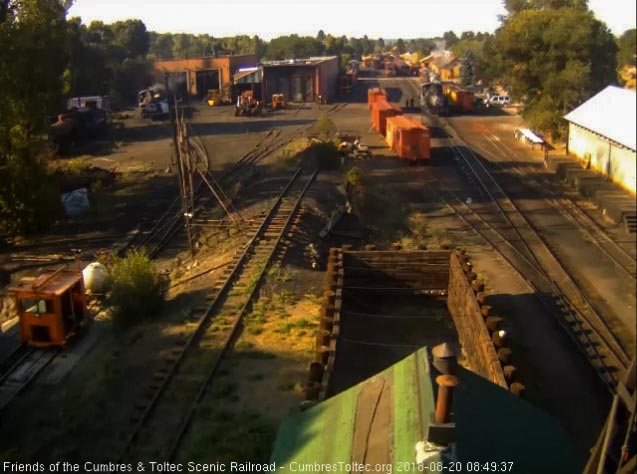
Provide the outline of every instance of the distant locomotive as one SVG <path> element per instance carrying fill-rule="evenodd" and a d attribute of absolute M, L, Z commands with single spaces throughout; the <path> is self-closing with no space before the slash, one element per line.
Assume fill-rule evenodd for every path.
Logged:
<path fill-rule="evenodd" d="M 430 71 L 429 75 L 425 74 L 423 82 L 421 85 L 420 102 L 423 113 L 438 116 L 445 116 L 449 115 L 449 102 L 447 97 L 443 92 L 442 83 L 438 75 Z"/>

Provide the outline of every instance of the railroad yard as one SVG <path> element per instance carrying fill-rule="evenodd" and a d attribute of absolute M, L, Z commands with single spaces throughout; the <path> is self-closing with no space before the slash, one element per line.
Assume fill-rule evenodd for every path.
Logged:
<path fill-rule="evenodd" d="M 514 109 L 493 108 L 443 117 L 423 115 L 418 107 L 403 107 L 421 93 L 418 77 L 386 77 L 365 69 L 349 95 L 326 104 L 295 103 L 263 117 L 236 117 L 231 107 L 192 103 L 186 108 L 187 135 L 206 173 L 193 202 L 192 254 L 182 218 L 169 123 L 122 116 L 115 146 L 89 155 L 90 165 L 113 181 L 95 198 L 99 213 L 60 222 L 45 234 L 12 242 L 9 249 L 12 280 L 73 261 L 70 248 L 80 248 L 86 264 L 102 251 L 146 246 L 157 265 L 169 278 L 168 300 L 160 317 L 122 332 L 112 331 L 108 311 L 96 296 L 89 305 L 95 320 L 63 353 L 52 353 L 15 372 L 34 356 L 19 352 L 16 328 L 2 333 L 0 341 L 0 389 L 3 459 L 48 462 L 60 461 L 133 462 L 142 459 L 178 461 L 269 461 L 278 427 L 309 396 L 308 371 L 319 349 L 326 302 L 335 297 L 328 292 L 330 249 L 450 252 L 456 248 L 469 258 L 493 323 L 505 331 L 510 360 L 502 361 L 510 390 L 560 422 L 580 467 L 584 466 L 604 424 L 616 386 L 635 356 L 636 234 L 609 220 L 598 207 L 559 177 L 550 159 L 564 152 L 534 150 L 515 139 L 514 132 L 525 125 Z M 338 393 L 391 365 L 418 348 L 460 339 L 443 300 L 420 295 L 382 297 L 354 283 L 342 307 L 352 315 L 340 328 L 339 356 L 331 389 Z M 410 165 L 388 148 L 383 137 L 372 128 L 367 91 L 377 86 L 385 89 L 388 101 L 404 108 L 404 114 L 429 128 L 432 157 L 424 164 Z M 311 145 L 325 133 L 316 122 L 328 117 L 337 131 L 358 136 L 372 154 L 368 160 L 347 158 L 326 164 Z M 357 167 L 363 198 L 355 198 L 346 178 Z M 383 323 L 391 313 L 404 315 L 402 320 Z M 449 259 L 442 252 L 431 259 Z"/>

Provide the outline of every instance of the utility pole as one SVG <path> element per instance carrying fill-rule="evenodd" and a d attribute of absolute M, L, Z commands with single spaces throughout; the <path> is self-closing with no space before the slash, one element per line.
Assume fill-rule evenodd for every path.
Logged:
<path fill-rule="evenodd" d="M 182 158 L 181 148 L 179 143 L 176 119 L 176 101 L 174 95 L 171 96 L 168 79 L 170 74 L 165 73 L 165 81 L 166 95 L 168 103 L 174 153 L 177 161 L 177 174 L 182 204 L 181 212 L 185 222 L 188 244 L 191 255 L 193 255 L 194 251 L 192 243 L 190 224 L 190 219 L 192 216 L 188 203 L 184 165 Z"/>

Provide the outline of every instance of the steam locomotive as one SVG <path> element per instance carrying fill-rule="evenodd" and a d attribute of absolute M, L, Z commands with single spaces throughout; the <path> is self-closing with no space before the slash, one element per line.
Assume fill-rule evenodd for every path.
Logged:
<path fill-rule="evenodd" d="M 449 115 L 450 106 L 448 98 L 443 92 L 442 83 L 439 76 L 435 72 L 430 72 L 424 75 L 422 85 L 421 83 L 420 101 L 422 112 L 430 115 L 439 116 L 445 116 Z"/>

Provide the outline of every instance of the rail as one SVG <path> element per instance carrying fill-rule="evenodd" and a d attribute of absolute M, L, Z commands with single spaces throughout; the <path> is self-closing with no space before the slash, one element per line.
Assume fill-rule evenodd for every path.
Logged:
<path fill-rule="evenodd" d="M 615 375 L 596 346 L 600 342 L 610 357 L 614 358 L 621 371 L 625 370 L 629 361 L 629 357 L 604 320 L 597 312 L 586 296 L 550 249 L 537 230 L 526 218 L 504 191 L 486 168 L 472 152 L 464 153 L 459 147 L 454 146 L 457 158 L 463 161 L 479 189 L 498 209 L 510 229 L 514 231 L 525 252 L 522 252 L 501 229 L 496 229 L 491 223 L 480 219 L 510 245 L 518 255 L 522 256 L 542 279 L 547 287 L 555 296 L 557 304 L 562 306 L 567 318 L 567 321 L 559 321 L 562 327 L 569 329 L 569 333 L 612 393 L 617 380 Z M 545 255 L 543 262 L 532 249 L 527 239 L 522 235 L 521 228 L 515 224 L 507 213 L 514 215 L 521 221 L 524 233 L 530 233 L 534 240 L 533 244 Z M 509 206 L 509 210 L 504 209 L 503 202 Z M 592 330 L 589 335 L 586 329 L 586 325 Z M 563 282 L 561 286 L 557 281 L 557 277 Z M 550 310 L 551 314 L 556 315 L 556 310 Z M 549 304 L 540 298 L 545 306 Z M 534 289 L 539 292 L 538 288 L 533 284 Z M 546 268 L 553 268 L 552 273 Z M 473 166 L 472 161 L 478 165 Z"/>
<path fill-rule="evenodd" d="M 592 219 L 571 199 L 560 196 L 547 187 L 539 184 L 532 180 L 524 180 L 524 184 L 543 194 L 546 200 L 561 214 L 586 234 L 587 238 L 615 264 L 617 268 L 632 280 L 637 282 L 635 259 L 623 248 L 598 224 Z M 489 162 L 501 170 L 505 170 L 494 153 L 481 146 L 477 146 L 481 153 L 495 158 Z M 509 156 L 515 153 L 500 141 L 495 142 L 490 140 L 490 144 L 497 150 L 501 151 Z M 512 170 L 522 177 L 527 178 L 530 174 L 518 165 L 508 166 L 508 170 Z"/>
<path fill-rule="evenodd" d="M 191 405 L 173 444 L 168 453 L 168 461 L 173 461 L 182 440 L 187 431 L 198 404 L 206 392 L 212 379 L 216 374 L 222 359 L 230 347 L 236 336 L 241 323 L 251 306 L 254 297 L 261 283 L 265 273 L 271 263 L 277 248 L 293 217 L 296 213 L 304 195 L 318 173 L 319 169 L 316 169 L 309 179 L 298 197 L 270 251 L 265 264 L 259 273 L 257 282 L 249 293 L 247 300 L 241 309 L 235 321 L 230 334 L 201 386 L 199 391 L 195 399 Z M 281 203 L 283 192 L 273 206 L 273 209 Z M 265 228 L 266 221 L 264 221 L 256 234 L 262 232 Z"/>
<path fill-rule="evenodd" d="M 282 147 L 295 137 L 300 135 L 312 128 L 313 124 L 309 124 L 295 129 L 284 134 L 273 126 L 252 149 L 245 154 L 228 170 L 220 174 L 216 181 L 221 184 L 232 182 L 235 177 L 240 175 L 259 161 Z M 140 249 L 146 245 L 150 257 L 154 258 L 159 254 L 170 239 L 179 231 L 182 218 L 181 198 L 177 197 L 171 203 L 166 210 L 135 248 Z M 196 124 L 189 124 L 189 132 L 195 139 L 197 153 L 207 153 L 205 147 L 196 133 Z M 325 114 L 330 115 L 340 110 L 348 104 L 338 103 L 327 108 Z M 199 196 L 204 188 L 204 180 L 199 180 L 195 190 L 195 197 Z M 303 109 L 299 108 L 295 114 Z"/>
<path fill-rule="evenodd" d="M 241 275 L 247 274 L 251 263 L 249 255 L 253 252 L 260 236 L 264 235 L 278 211 L 284 198 L 298 178 L 302 170 L 300 167 L 294 174 L 285 187 L 253 236 L 247 243 L 235 265 L 221 287 L 216 292 L 212 301 L 198 322 L 196 328 L 190 335 L 177 357 L 156 390 L 124 443 L 124 447 L 119 455 L 118 460 L 122 459 L 129 454 L 143 427 L 148 424 L 162 396 L 178 372 L 191 348 L 203 337 L 208 324 L 213 316 L 227 300 L 231 288 L 239 279 Z M 194 400 L 190 405 L 179 432 L 178 441 L 180 441 L 187 428 L 195 408 L 210 379 L 214 375 L 220 359 L 228 348 L 236 332 L 238 326 L 254 294 L 254 289 L 249 295 L 235 323 L 220 352 L 200 385 Z M 293 211 L 288 218 L 273 246 L 269 259 L 277 247 L 290 219 Z M 297 206 L 310 183 L 316 175 L 316 171 L 306 185 L 296 202 Z M 261 268 L 259 280 L 266 269 Z M 176 446 L 179 442 L 171 446 Z"/>

